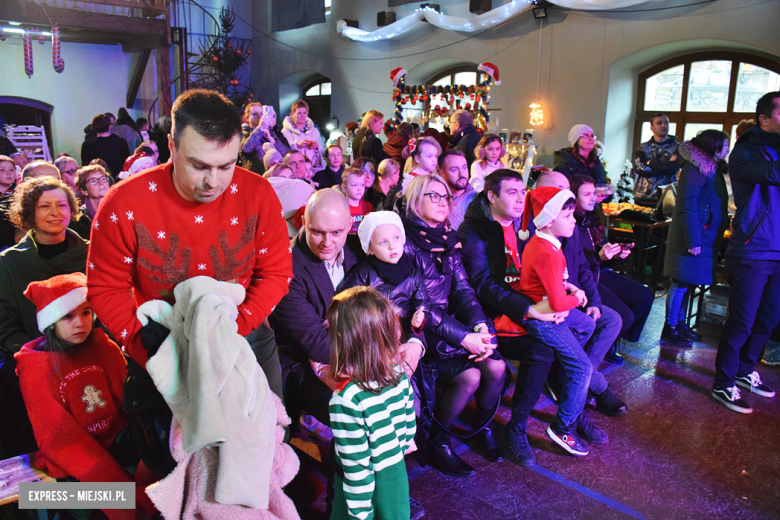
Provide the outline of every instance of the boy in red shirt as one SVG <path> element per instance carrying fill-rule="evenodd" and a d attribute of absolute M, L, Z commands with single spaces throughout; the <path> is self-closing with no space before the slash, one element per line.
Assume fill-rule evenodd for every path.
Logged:
<path fill-rule="evenodd" d="M 527 231 L 532 211 L 536 217 L 532 220 L 537 230 L 523 250 L 520 276 L 519 291 L 537 303 L 547 299 L 553 311 L 557 313 L 568 312 L 566 318 L 560 323 L 527 319 L 523 326 L 527 333 L 554 349 L 556 357 L 564 368 L 566 379 L 559 401 L 559 409 L 554 423 L 547 428 L 547 435 L 572 455 L 587 456 L 588 448 L 580 435 L 594 442 L 603 443 L 607 441 L 606 435 L 591 426 L 584 431 L 578 427 L 585 402 L 592 368 L 588 357 L 583 348 L 595 329 L 595 321 L 575 308 L 587 306 L 587 298 L 584 292 L 569 282 L 565 259 L 559 238 L 572 236 L 576 223 L 573 213 L 577 199 L 570 190 L 551 187 L 539 187 L 527 193 L 521 230 Z"/>
<path fill-rule="evenodd" d="M 347 168 L 342 174 L 342 188 L 350 206 L 351 225 L 349 234 L 357 234 L 357 230 L 364 216 L 374 211 L 373 205 L 362 198 L 365 192 L 365 173 L 362 169 L 352 168 Z"/>

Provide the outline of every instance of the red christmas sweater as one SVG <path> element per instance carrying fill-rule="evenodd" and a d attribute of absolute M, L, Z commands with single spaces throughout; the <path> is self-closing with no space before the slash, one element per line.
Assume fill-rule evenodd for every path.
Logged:
<path fill-rule="evenodd" d="M 286 293 L 293 274 L 291 248 L 281 205 L 271 185 L 265 178 L 237 167 L 227 190 L 212 203 L 187 202 L 176 192 L 172 179 L 172 163 L 167 163 L 126 179 L 111 188 L 102 202 L 93 221 L 87 268 L 89 300 L 103 324 L 126 348 L 128 355 L 145 367 L 147 355 L 140 342 L 141 325 L 136 316 L 136 308 L 148 300 L 161 299 L 173 304 L 173 289 L 181 281 L 201 275 L 242 284 L 247 289 L 245 301 L 239 306 L 238 333 L 245 336 L 258 327 Z"/>
<path fill-rule="evenodd" d="M 564 283 L 568 277 L 565 258 L 563 252 L 550 241 L 540 237 L 538 231 L 530 240 L 524 249 L 522 256 L 522 269 L 520 275 L 520 286 L 519 291 L 538 303 L 546 296 L 554 312 L 561 312 L 573 309 L 579 305 L 579 301 L 575 296 L 567 294 Z"/>
<path fill-rule="evenodd" d="M 74 354 L 69 356 L 34 349 L 46 341 L 44 336 L 26 344 L 15 356 L 22 394 L 40 451 L 36 455 L 36 465 L 55 478 L 71 476 L 83 482 L 132 482 L 131 477 L 107 451 L 117 434 L 127 424 L 128 418 L 122 409 L 123 385 L 127 373 L 126 361 L 118 346 L 101 330 L 96 328 Z"/>
<path fill-rule="evenodd" d="M 374 211 L 373 205 L 368 201 L 361 199 L 356 207 L 350 204 L 350 213 L 351 223 L 350 234 L 356 234 L 357 230 L 365 215 L 366 215 Z"/>

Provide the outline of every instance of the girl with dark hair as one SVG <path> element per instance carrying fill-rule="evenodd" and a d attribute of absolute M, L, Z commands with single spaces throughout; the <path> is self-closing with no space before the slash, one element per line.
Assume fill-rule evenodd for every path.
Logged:
<path fill-rule="evenodd" d="M 127 427 L 128 419 L 122 408 L 123 384 L 127 375 L 126 361 L 119 347 L 100 329 L 95 327 L 92 307 L 87 300 L 86 276 L 81 273 L 56 276 L 44 281 L 32 282 L 24 293 L 37 308 L 37 324 L 43 336 L 26 344 L 15 356 L 21 389 L 40 450 L 35 454 L 35 465 L 57 479 L 72 477 L 82 482 L 132 482 L 131 476 L 140 459 L 130 439 Z M 111 519 L 135 518 L 135 510 L 104 510 Z"/>
<path fill-rule="evenodd" d="M 554 170 L 564 174 L 568 178 L 576 174 L 590 175 L 596 185 L 606 183 L 606 175 L 597 151 L 595 133 L 588 125 L 578 124 L 571 128 L 569 135 L 570 147 L 559 150 L 554 153 Z"/>
<path fill-rule="evenodd" d="M 690 141 L 686 141 L 679 147 L 683 163 L 677 190 L 677 200 L 669 231 L 665 258 L 664 275 L 672 279 L 666 302 L 666 319 L 661 339 L 678 346 L 690 347 L 692 341 L 700 341 L 701 337 L 689 329 L 684 321 L 691 287 L 698 285 L 711 285 L 714 281 L 714 268 L 721 240 L 725 231 L 729 226 L 727 189 L 724 177 L 725 165 L 723 161 L 729 152 L 728 134 L 718 130 L 704 130 Z"/>
<path fill-rule="evenodd" d="M 344 291 L 334 297 L 328 309 L 328 321 L 332 346 L 329 376 L 338 383 L 329 405 L 330 421 L 335 443 L 335 453 L 339 468 L 335 481 L 335 493 L 331 518 L 376 518 L 399 520 L 410 518 L 409 488 L 404 455 L 414 450 L 416 423 L 413 392 L 408 378 L 398 363 L 401 328 L 392 303 L 371 287 L 358 286 Z"/>

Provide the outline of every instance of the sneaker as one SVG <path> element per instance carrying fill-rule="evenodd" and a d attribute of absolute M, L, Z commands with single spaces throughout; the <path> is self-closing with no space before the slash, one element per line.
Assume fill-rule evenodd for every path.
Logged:
<path fill-rule="evenodd" d="M 418 520 L 424 517 L 425 513 L 425 510 L 422 504 L 417 500 L 410 497 L 409 501 L 410 503 L 410 520 Z"/>
<path fill-rule="evenodd" d="M 661 339 L 663 341 L 679 347 L 688 348 L 692 347 L 692 342 L 678 330 L 678 326 L 672 326 L 665 322 L 662 332 Z"/>
<path fill-rule="evenodd" d="M 683 322 L 681 320 L 676 327 L 681 334 L 688 339 L 693 342 L 700 342 L 703 340 L 703 336 L 695 332 Z"/>
<path fill-rule="evenodd" d="M 604 392 L 595 395 L 596 403 L 596 410 L 600 413 L 607 416 L 612 417 L 623 415 L 627 413 L 627 405 L 615 395 L 613 391 L 608 387 Z"/>
<path fill-rule="evenodd" d="M 780 343 L 770 340 L 768 340 L 766 344 L 764 354 L 761 360 L 762 363 L 768 366 L 775 367 L 780 366 Z"/>
<path fill-rule="evenodd" d="M 742 399 L 738 388 L 735 386 L 725 389 L 715 385 L 712 389 L 711 394 L 715 399 L 717 401 L 727 408 L 738 413 L 749 414 L 754 410 Z"/>
<path fill-rule="evenodd" d="M 512 461 L 521 466 L 526 467 L 530 467 L 536 464 L 534 452 L 528 442 L 526 431 L 518 424 L 514 424 L 510 422 L 504 427 L 504 437 L 505 453 Z"/>
<path fill-rule="evenodd" d="M 608 444 L 609 439 L 607 434 L 592 423 L 589 420 L 583 412 L 578 419 L 576 425 L 576 432 L 585 441 L 592 444 Z"/>
<path fill-rule="evenodd" d="M 736 384 L 762 397 L 771 398 L 775 396 L 776 392 L 766 385 L 762 383 L 760 376 L 756 370 L 749 374 L 739 374 L 735 376 L 735 380 Z"/>
<path fill-rule="evenodd" d="M 586 456 L 589 452 L 588 447 L 580 437 L 576 431 L 575 424 L 566 429 L 560 428 L 556 422 L 547 427 L 546 432 L 551 439 L 569 453 L 576 456 Z"/>

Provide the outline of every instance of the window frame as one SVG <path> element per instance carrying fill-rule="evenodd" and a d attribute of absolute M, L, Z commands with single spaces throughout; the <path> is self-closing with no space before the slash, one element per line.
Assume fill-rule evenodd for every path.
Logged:
<path fill-rule="evenodd" d="M 731 137 L 733 130 L 741 120 L 755 118 L 754 112 L 734 112 L 734 107 L 740 63 L 748 63 L 780 74 L 780 63 L 748 53 L 708 51 L 689 54 L 670 59 L 646 69 L 638 74 L 635 120 L 632 150 L 636 150 L 641 142 L 641 130 L 643 123 L 648 122 L 654 113 L 663 112 L 668 115 L 670 123 L 676 123 L 678 141 L 682 142 L 686 123 L 700 123 L 723 124 L 723 131 Z M 726 112 L 694 112 L 687 109 L 691 64 L 699 61 L 731 61 L 731 72 Z M 680 65 L 684 66 L 682 85 L 680 111 L 645 110 L 646 85 L 649 78 L 666 70 Z"/>
<path fill-rule="evenodd" d="M 326 96 L 330 97 L 331 94 L 322 95 L 321 93 L 315 96 L 307 96 L 307 92 L 316 86 L 320 86 L 320 92 L 321 92 L 321 85 L 327 83 L 332 83 L 330 79 L 325 79 L 321 78 L 307 85 L 302 91 L 301 97 L 304 99 L 308 97 L 309 98 L 318 98 Z M 331 87 L 332 90 L 332 84 Z"/>

